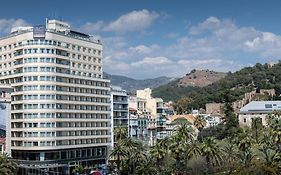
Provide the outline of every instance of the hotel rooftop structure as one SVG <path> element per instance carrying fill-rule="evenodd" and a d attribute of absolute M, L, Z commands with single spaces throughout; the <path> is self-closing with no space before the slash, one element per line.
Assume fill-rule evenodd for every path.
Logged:
<path fill-rule="evenodd" d="M 13 28 L 10 35 L 0 38 L 0 84 L 10 85 L 13 89 L 11 96 L 11 125 L 10 129 L 12 158 L 18 161 L 21 168 L 18 174 L 38 174 L 52 172 L 60 172 L 60 174 L 69 174 L 74 166 L 78 164 L 86 165 L 89 167 L 99 164 L 104 164 L 106 160 L 108 148 L 111 144 L 110 92 L 109 80 L 103 79 L 102 58 L 102 44 L 98 41 L 94 41 L 89 35 L 71 30 L 70 25 L 64 22 L 56 20 L 46 20 L 46 25 L 40 25 L 32 27 L 21 27 Z"/>

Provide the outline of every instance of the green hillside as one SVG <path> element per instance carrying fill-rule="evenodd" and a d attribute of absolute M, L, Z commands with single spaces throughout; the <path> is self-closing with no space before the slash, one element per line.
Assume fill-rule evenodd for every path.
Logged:
<path fill-rule="evenodd" d="M 188 93 L 193 90 L 197 89 L 197 87 L 189 86 L 180 86 L 178 85 L 179 79 L 172 81 L 169 83 L 165 85 L 160 86 L 152 90 L 152 96 L 156 97 L 160 97 L 163 98 L 164 101 L 175 101 L 183 97 Z"/>
<path fill-rule="evenodd" d="M 190 109 L 193 108 L 205 108 L 205 104 L 209 102 L 223 102 L 223 96 L 227 90 L 227 92 L 231 98 L 230 101 L 234 101 L 240 99 L 246 92 L 250 92 L 256 88 L 257 90 L 262 89 L 267 89 L 274 88 L 278 96 L 281 91 L 281 62 L 280 62 L 272 66 L 265 64 L 263 65 L 259 63 L 252 67 L 246 67 L 240 70 L 233 73 L 229 72 L 225 77 L 218 81 L 212 84 L 202 88 L 198 87 L 182 87 L 177 85 L 176 81 L 170 83 L 166 85 L 161 86 L 153 90 L 153 95 L 159 97 L 163 98 L 165 101 L 170 100 L 181 102 L 182 101 L 191 101 L 187 103 L 189 104 L 184 104 L 186 108 Z M 190 98 L 190 100 L 179 100 L 182 98 Z"/>

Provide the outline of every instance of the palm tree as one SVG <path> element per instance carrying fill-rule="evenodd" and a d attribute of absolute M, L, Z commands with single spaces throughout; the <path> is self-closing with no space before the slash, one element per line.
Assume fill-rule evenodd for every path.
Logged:
<path fill-rule="evenodd" d="M 191 173 L 190 171 L 194 170 L 195 166 L 194 168 L 190 163 L 191 162 L 193 163 L 197 161 L 202 157 L 201 154 L 202 154 L 201 143 L 199 141 L 195 140 L 194 140 L 189 144 L 185 145 L 183 153 L 184 162 L 182 166 L 185 173 Z"/>
<path fill-rule="evenodd" d="M 245 151 L 250 148 L 251 148 L 252 145 L 254 141 L 253 138 L 250 133 L 249 130 L 245 129 L 243 129 L 234 140 L 234 141 L 237 145 L 239 149 L 239 150 L 244 151 Z"/>
<path fill-rule="evenodd" d="M 145 150 L 143 144 L 142 146 L 142 142 L 137 141 L 131 138 L 126 138 L 119 142 L 125 149 L 126 147 L 127 155 L 128 156 L 125 156 L 122 163 L 123 163 L 122 169 L 128 172 L 130 172 L 134 171 L 135 167 L 136 167 L 136 163 L 142 158 L 140 157 L 144 158 L 146 156 L 144 150 Z"/>
<path fill-rule="evenodd" d="M 149 159 L 143 162 L 138 166 L 137 165 L 135 174 L 140 175 L 154 175 L 158 174 L 157 168 L 153 166 L 154 162 L 152 162 L 152 159 Z"/>
<path fill-rule="evenodd" d="M 272 148 L 265 147 L 260 149 L 261 153 L 262 153 L 259 160 L 260 160 L 262 171 L 263 169 L 264 174 L 269 175 L 277 175 L 280 171 L 281 173 L 281 165 L 280 163 L 281 157 L 280 153 L 276 150 L 270 149 Z"/>
<path fill-rule="evenodd" d="M 175 133 L 170 139 L 170 148 L 171 154 L 175 160 L 176 174 L 178 174 L 179 173 L 182 166 L 181 165 L 181 160 L 185 159 L 184 158 L 184 150 L 185 150 L 187 145 L 191 143 L 194 139 L 194 131 L 188 123 L 184 123 L 176 127 L 175 132 Z"/>
<path fill-rule="evenodd" d="M 124 162 L 124 160 L 128 154 L 128 151 L 125 146 L 119 143 L 118 142 L 112 151 L 111 150 L 110 157 L 114 159 L 115 159 L 115 163 L 117 164 L 117 169 L 119 175 L 120 172 L 120 166 L 122 162 L 123 160 Z"/>
<path fill-rule="evenodd" d="M 276 119 L 272 120 L 271 126 L 270 126 L 272 130 L 273 134 L 272 132 L 274 140 L 277 145 L 281 146 L 281 118 L 274 118 Z"/>
<path fill-rule="evenodd" d="M 234 170 L 237 163 L 238 151 L 237 145 L 230 142 L 230 140 L 226 140 L 226 142 L 223 148 L 223 152 L 224 152 L 223 156 L 225 161 L 223 162 L 225 169 L 229 175 L 230 174 L 234 171 Z"/>
<path fill-rule="evenodd" d="M 120 141 L 120 144 L 124 146 L 129 150 L 137 149 L 137 147 L 141 147 L 141 142 L 137 142 L 137 141 L 131 138 L 126 138 Z"/>
<path fill-rule="evenodd" d="M 202 156 L 204 156 L 208 167 L 208 171 L 212 170 L 211 169 L 211 165 L 213 167 L 219 167 L 221 165 L 222 159 L 222 152 L 221 148 L 217 143 L 217 142 L 214 138 L 210 137 L 208 137 L 203 141 L 202 148 Z"/>
<path fill-rule="evenodd" d="M 179 140 L 175 140 L 177 141 L 180 141 L 186 143 L 190 143 L 194 138 L 194 131 L 191 126 L 186 123 L 185 123 L 181 125 L 179 125 L 176 129 L 175 135 L 176 134 L 174 138 Z"/>
<path fill-rule="evenodd" d="M 255 154 L 254 155 L 251 149 L 246 149 L 245 151 L 241 151 L 239 155 L 238 153 L 238 166 L 236 170 L 237 170 L 237 173 L 248 175 L 253 174 L 254 168 L 255 168 L 254 164 L 254 160 L 257 160 L 257 158 Z"/>
<path fill-rule="evenodd" d="M 272 129 L 266 128 L 264 129 L 266 130 L 263 130 L 261 138 L 259 145 L 260 147 L 264 147 L 265 146 L 273 148 L 276 147 L 275 142 L 276 139 L 274 138 Z"/>
<path fill-rule="evenodd" d="M 181 160 L 184 160 L 184 152 L 186 148 L 186 147 L 191 141 L 188 143 L 186 142 L 186 138 L 181 135 L 182 134 L 178 134 L 173 136 L 172 135 L 170 147 L 171 155 L 175 160 L 175 174 L 179 174 L 180 172 L 180 168 L 181 170 L 183 166 L 181 166 Z"/>
<path fill-rule="evenodd" d="M 155 162 L 157 166 L 157 169 L 160 170 L 160 164 L 162 160 L 163 160 L 167 153 L 167 149 L 166 149 L 158 142 L 157 144 L 150 149 L 150 154 L 153 159 L 155 159 Z"/>
<path fill-rule="evenodd" d="M 129 170 L 131 174 L 132 173 L 134 172 L 136 167 L 140 164 L 141 164 L 146 161 L 147 157 L 147 153 L 146 149 L 142 143 L 142 142 L 135 141 L 130 138 L 123 140 L 127 142 L 122 144 L 128 148 L 128 156 L 127 161 L 126 163 L 128 167 L 128 172 Z"/>
<path fill-rule="evenodd" d="M 132 154 L 131 155 L 129 159 L 130 169 L 131 174 L 132 173 L 135 172 L 136 167 L 141 166 L 141 164 L 145 163 L 147 160 L 147 155 L 143 149 L 138 149 Z"/>
<path fill-rule="evenodd" d="M 256 143 L 258 143 L 258 139 L 259 131 L 263 128 L 262 123 L 262 122 L 261 118 L 253 118 L 252 121 L 252 130 L 254 131 L 255 139 Z"/>
<path fill-rule="evenodd" d="M 197 116 L 194 122 L 194 126 L 200 131 L 202 131 L 202 130 L 206 125 L 207 123 L 205 119 L 201 116 Z"/>
<path fill-rule="evenodd" d="M 6 154 L 2 154 L 1 156 L 0 154 L 0 174 L 3 175 L 13 175 L 15 174 L 16 166 L 17 166 L 16 163 L 12 162 L 14 161 L 9 160 L 7 155 Z"/>
<path fill-rule="evenodd" d="M 118 127 L 114 128 L 114 131 L 113 131 L 117 141 L 119 141 L 128 137 L 128 133 L 127 128 L 123 127 Z"/>
<path fill-rule="evenodd" d="M 162 139 L 157 142 L 157 143 L 163 147 L 164 148 L 168 149 L 170 146 L 171 142 L 171 138 L 170 137 L 166 137 Z"/>
<path fill-rule="evenodd" d="M 267 115 L 266 118 L 267 126 L 271 126 L 272 122 L 272 121 L 275 117 L 276 116 L 272 113 L 271 113 Z"/>
<path fill-rule="evenodd" d="M 185 155 L 187 160 L 194 158 L 198 158 L 201 154 L 202 152 L 200 143 L 197 141 L 192 141 L 191 144 L 190 144 L 186 146 Z"/>

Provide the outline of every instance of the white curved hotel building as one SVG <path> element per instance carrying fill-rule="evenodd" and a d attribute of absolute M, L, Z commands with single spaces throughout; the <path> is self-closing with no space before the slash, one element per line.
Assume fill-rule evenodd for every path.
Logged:
<path fill-rule="evenodd" d="M 105 163 L 107 155 L 108 148 L 111 144 L 110 93 L 109 80 L 103 79 L 102 58 L 102 44 L 98 41 L 92 41 L 89 35 L 71 30 L 69 24 L 56 20 L 46 20 L 46 26 L 25 27 L 21 27 L 13 29 L 10 35 L 0 39 L 0 84 L 8 84 L 13 87 L 11 107 L 11 142 L 12 158 L 18 160 L 21 168 L 18 174 L 25 174 L 32 173 L 36 174 L 58 172 L 61 174 L 67 174 L 72 173 L 70 169 L 78 163 L 90 166 Z"/>

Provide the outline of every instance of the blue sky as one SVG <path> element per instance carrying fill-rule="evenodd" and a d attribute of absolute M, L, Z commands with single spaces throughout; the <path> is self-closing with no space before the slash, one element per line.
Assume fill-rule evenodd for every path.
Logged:
<path fill-rule="evenodd" d="M 281 52 L 281 12 L 281 1 L 241 0 L 195 0 L 191 1 L 147 0 L 138 1 L 134 0 L 117 0 L 89 1 L 84 0 L 76 1 L 61 0 L 57 1 L 41 1 L 37 0 L 15 1 L 12 0 L 0 3 L 0 35 L 6 35 L 12 26 L 40 24 L 44 23 L 45 18 L 60 18 L 70 23 L 73 28 L 93 35 L 104 43 L 104 70 L 109 73 L 123 75 L 140 79 L 164 76 L 180 77 L 195 68 L 200 69 L 209 69 L 219 71 L 234 71 L 246 66 L 250 66 L 258 62 L 264 63 L 270 61 L 275 62 L 280 58 Z"/>

